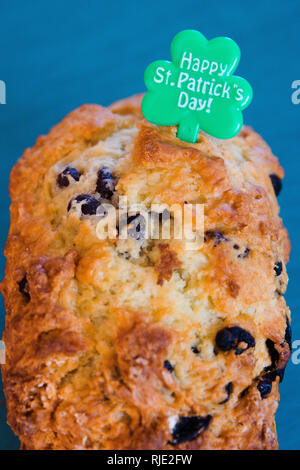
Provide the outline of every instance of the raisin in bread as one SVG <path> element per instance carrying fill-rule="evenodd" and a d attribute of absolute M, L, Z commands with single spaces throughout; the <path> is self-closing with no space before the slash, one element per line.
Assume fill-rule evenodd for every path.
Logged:
<path fill-rule="evenodd" d="M 141 95 L 115 103 L 108 109 L 95 105 L 85 105 L 71 113 L 45 136 L 39 137 L 33 148 L 27 150 L 12 170 L 10 179 L 11 223 L 5 253 L 7 260 L 4 280 L 1 286 L 7 313 L 4 337 L 7 361 L 2 370 L 10 426 L 19 437 L 24 449 L 275 449 L 277 444 L 274 416 L 279 400 L 278 387 L 290 354 L 290 315 L 283 296 L 287 282 L 286 266 L 290 248 L 287 233 L 282 224 L 275 193 L 280 190 L 283 170 L 260 136 L 246 126 L 234 139 L 221 141 L 200 132 L 197 143 L 191 144 L 176 139 L 176 127 L 156 127 L 143 119 L 140 110 Z M 125 240 L 116 236 L 100 239 L 97 233 L 98 222 L 108 215 L 98 213 L 104 199 L 117 208 L 119 196 L 127 196 L 129 209 L 142 202 L 149 211 L 152 203 L 165 205 L 195 203 L 204 204 L 204 240 L 197 249 L 187 250 L 184 239 L 145 239 L 143 223 Z M 124 226 L 134 223 L 135 215 L 129 211 Z"/>

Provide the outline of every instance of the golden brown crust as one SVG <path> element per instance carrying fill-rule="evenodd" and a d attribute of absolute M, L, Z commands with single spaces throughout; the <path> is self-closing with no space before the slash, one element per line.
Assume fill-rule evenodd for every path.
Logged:
<path fill-rule="evenodd" d="M 11 223 L 5 254 L 7 260 L 4 280 L 1 285 L 7 313 L 4 337 L 7 362 L 2 371 L 10 425 L 26 449 L 275 449 L 277 445 L 274 417 L 278 401 L 278 380 L 290 354 L 286 331 L 288 312 L 283 296 L 287 281 L 285 266 L 290 248 L 287 234 L 278 215 L 279 209 L 269 175 L 283 176 L 282 168 L 260 136 L 246 126 L 235 139 L 221 141 L 200 133 L 197 144 L 188 144 L 176 139 L 176 128 L 156 127 L 145 121 L 140 112 L 141 94 L 113 104 L 109 110 L 96 105 L 86 105 L 74 111 L 26 151 L 10 173 Z M 183 240 L 154 241 L 141 244 L 136 239 L 127 245 L 114 238 L 100 241 L 96 234 L 95 216 L 82 216 L 67 208 L 78 194 L 95 194 L 97 171 L 109 167 L 116 178 L 116 193 L 127 198 L 130 206 L 139 203 L 179 204 L 204 203 L 205 242 L 195 251 L 186 251 Z M 223 330 L 248 333 L 230 350 L 222 350 L 216 334 Z M 56 182 L 57 175 L 68 166 L 77 169 L 80 176 L 61 189 Z M 175 436 L 176 427 L 183 417 L 199 417 L 201 428 L 180 430 L 181 439 Z M 275 265 L 282 267 L 282 272 L 276 276 Z"/>
<path fill-rule="evenodd" d="M 169 249 L 169 245 L 161 243 L 157 245 L 160 252 L 159 260 L 154 267 L 158 274 L 158 279 L 157 281 L 158 285 L 163 285 L 164 280 L 168 281 L 172 278 L 173 271 L 181 266 L 181 262 L 177 258 L 176 252 Z"/>

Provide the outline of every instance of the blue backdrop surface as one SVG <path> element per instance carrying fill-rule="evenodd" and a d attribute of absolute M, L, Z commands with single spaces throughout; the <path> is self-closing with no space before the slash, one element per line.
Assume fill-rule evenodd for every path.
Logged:
<path fill-rule="evenodd" d="M 261 133 L 281 160 L 286 172 L 283 191 L 279 198 L 281 214 L 290 233 L 293 249 L 288 269 L 290 281 L 286 298 L 293 315 L 293 339 L 300 339 L 300 319 L 297 314 L 299 309 L 300 253 L 299 129 L 300 105 L 293 105 L 291 99 L 291 83 L 300 78 L 299 40 L 300 20 L 300 0 L 251 1 L 217 0 L 212 1 L 192 0 L 113 1 L 91 0 L 14 1 L 2 0 L 0 10 L 0 79 L 7 83 L 7 104 L 0 106 L 0 198 L 1 254 L 5 243 L 9 222 L 9 200 L 7 188 L 10 169 L 26 147 L 33 145 L 38 135 L 45 133 L 67 113 L 83 103 L 96 103 L 107 105 L 118 99 L 144 90 L 143 75 L 146 66 L 155 59 L 168 59 L 170 42 L 176 33 L 184 29 L 198 29 L 209 38 L 220 36 L 230 36 L 241 46 L 242 56 L 237 73 L 249 80 L 254 90 L 254 100 L 244 114 L 245 121 Z M 278 437 L 281 449 L 300 449 L 300 435 L 297 430 L 300 424 L 300 365 L 289 363 L 285 380 L 280 389 L 282 398 L 277 416 Z M 19 442 L 5 423 L 4 395 L 0 390 L 0 449 L 18 449 Z M 4 307 L 1 303 L 0 330 L 4 327 Z M 0 274 L 3 278 L 4 257 L 0 254 Z"/>

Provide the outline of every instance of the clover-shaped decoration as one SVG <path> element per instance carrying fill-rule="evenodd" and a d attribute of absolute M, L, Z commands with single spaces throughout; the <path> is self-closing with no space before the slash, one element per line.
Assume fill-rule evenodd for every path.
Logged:
<path fill-rule="evenodd" d="M 176 35 L 171 44 L 171 52 L 172 62 L 161 60 L 154 62 L 148 66 L 145 72 L 145 83 L 148 90 L 143 99 L 141 107 L 144 117 L 152 123 L 165 126 L 172 125 L 178 125 L 177 137 L 188 142 L 196 142 L 200 129 L 213 136 L 222 139 L 232 138 L 239 132 L 243 124 L 242 110 L 250 104 L 252 97 L 252 89 L 249 83 L 243 78 L 232 75 L 238 65 L 240 58 L 240 50 L 237 44 L 229 38 L 223 37 L 218 37 L 208 41 L 200 32 L 193 30 L 185 30 Z"/>

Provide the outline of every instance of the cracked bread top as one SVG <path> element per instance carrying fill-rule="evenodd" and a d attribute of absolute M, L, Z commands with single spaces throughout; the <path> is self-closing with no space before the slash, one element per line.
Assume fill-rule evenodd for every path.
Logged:
<path fill-rule="evenodd" d="M 197 143 L 189 144 L 176 139 L 176 128 L 154 126 L 143 119 L 140 110 L 141 94 L 116 103 L 107 109 L 96 105 L 85 105 L 71 113 L 45 136 L 39 137 L 34 147 L 27 150 L 12 170 L 10 179 L 11 223 L 5 253 L 7 260 L 4 280 L 1 285 L 7 313 L 4 337 L 7 362 L 2 368 L 9 423 L 26 449 L 273 449 L 277 446 L 274 416 L 278 401 L 278 385 L 290 353 L 289 313 L 283 295 L 287 282 L 286 266 L 290 248 L 287 234 L 278 215 L 279 210 L 274 189 L 283 177 L 283 170 L 267 145 L 252 129 L 245 127 L 237 137 L 223 142 L 200 132 Z M 204 241 L 197 250 L 187 251 L 184 240 L 143 240 L 143 233 L 124 241 L 114 237 L 101 240 L 97 237 L 98 212 L 104 199 L 117 206 L 119 196 L 127 196 L 129 209 L 140 202 L 150 209 L 152 203 L 183 206 L 188 203 L 204 204 Z M 130 212 L 125 224 L 133 222 Z"/>

